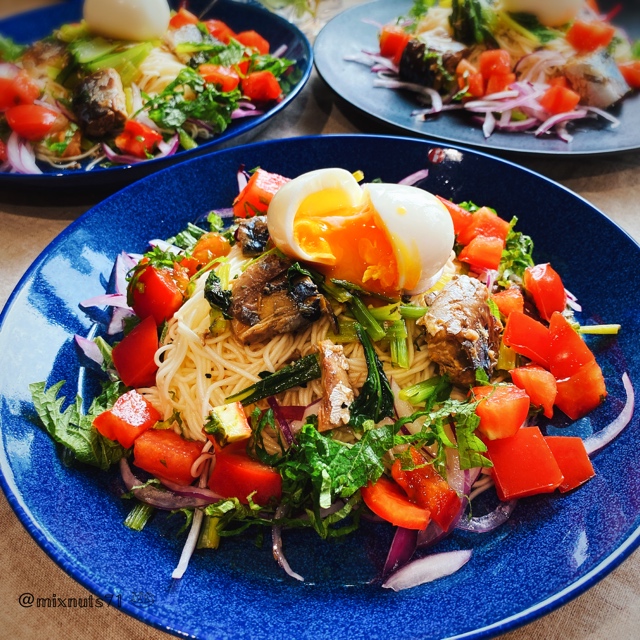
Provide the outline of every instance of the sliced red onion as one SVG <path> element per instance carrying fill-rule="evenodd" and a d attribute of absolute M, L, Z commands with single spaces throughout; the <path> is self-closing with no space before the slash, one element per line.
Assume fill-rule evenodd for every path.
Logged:
<path fill-rule="evenodd" d="M 505 523 L 511 515 L 517 504 L 517 500 L 512 500 L 505 503 L 501 503 L 495 510 L 483 516 L 469 519 L 463 517 L 457 523 L 456 528 L 462 530 L 477 533 L 486 533 L 492 531 Z"/>
<path fill-rule="evenodd" d="M 182 249 L 161 239 L 153 239 L 148 242 L 151 247 L 157 247 L 163 251 L 176 255 L 183 253 Z"/>
<path fill-rule="evenodd" d="M 418 531 L 401 527 L 397 527 L 392 543 L 390 547 L 382 573 L 383 577 L 388 575 L 406 564 L 412 558 L 417 546 Z"/>
<path fill-rule="evenodd" d="M 367 24 L 374 26 L 379 30 L 381 30 L 384 25 L 372 19 L 366 18 L 364 18 L 360 20 L 362 23 Z"/>
<path fill-rule="evenodd" d="M 404 178 L 397 183 L 399 184 L 412 186 L 423 180 L 427 178 L 429 174 L 429 169 L 422 169 Z"/>
<path fill-rule="evenodd" d="M 575 311 L 580 312 L 582 311 L 582 308 L 578 301 L 577 297 L 571 292 L 565 288 L 566 300 L 568 306 Z"/>
<path fill-rule="evenodd" d="M 584 118 L 587 116 L 588 112 L 583 109 L 582 109 L 571 112 L 567 112 L 555 115 L 549 118 L 541 124 L 539 128 L 535 132 L 535 136 L 540 136 L 548 132 L 552 128 L 561 123 Z"/>
<path fill-rule="evenodd" d="M 240 119 L 246 117 L 256 117 L 264 114 L 264 111 L 258 110 L 255 107 L 252 109 L 238 107 L 238 108 L 233 111 L 230 116 L 232 120 L 236 119 Z"/>
<path fill-rule="evenodd" d="M 76 345 L 87 360 L 97 366 L 98 369 L 101 369 L 104 359 L 103 355 L 95 342 L 82 336 L 76 334 L 74 338 Z"/>
<path fill-rule="evenodd" d="M 589 456 L 595 454 L 608 444 L 619 435 L 630 422 L 633 414 L 635 403 L 635 396 L 633 386 L 626 371 L 621 378 L 626 392 L 626 398 L 624 407 L 618 417 L 600 431 L 584 440 L 585 448 Z"/>
<path fill-rule="evenodd" d="M 79 303 L 79 306 L 84 309 L 92 307 L 102 307 L 106 306 L 111 307 L 116 307 L 130 310 L 130 307 L 127 303 L 127 299 L 125 294 L 117 293 L 112 294 L 105 294 L 93 297 Z"/>
<path fill-rule="evenodd" d="M 286 52 L 289 46 L 285 44 L 281 44 L 271 55 L 275 58 L 279 58 L 283 56 Z"/>
<path fill-rule="evenodd" d="M 206 501 L 206 504 L 213 504 L 221 500 L 224 500 L 224 497 L 207 488 L 197 486 L 183 485 L 164 479 L 160 479 L 161 483 L 177 495 L 189 498 L 194 498 L 199 500 Z"/>
<path fill-rule="evenodd" d="M 273 411 L 275 419 L 288 446 L 291 446 L 295 440 L 288 420 L 285 418 L 275 397 L 272 396 L 266 399 L 270 407 Z"/>
<path fill-rule="evenodd" d="M 35 175 L 43 173 L 37 165 L 35 155 L 30 143 L 22 139 L 16 132 L 12 132 L 7 142 L 7 160 L 15 173 L 26 175 Z"/>
<path fill-rule="evenodd" d="M 284 418 L 289 421 L 302 421 L 306 407 L 301 405 L 280 405 L 280 411 Z"/>
<path fill-rule="evenodd" d="M 469 561 L 472 555 L 472 550 L 460 550 L 430 555 L 412 562 L 395 572 L 382 584 L 382 588 L 388 588 L 399 591 L 417 586 L 455 573 Z"/>
<path fill-rule="evenodd" d="M 591 112 L 603 118 L 604 119 L 609 120 L 612 124 L 611 128 L 614 129 L 618 127 L 621 123 L 620 120 L 611 114 L 604 110 L 593 106 L 583 106 L 584 110 Z"/>
<path fill-rule="evenodd" d="M 148 485 L 141 488 L 133 488 L 136 487 L 141 487 L 144 483 L 135 477 L 126 459 L 122 458 L 120 462 L 120 470 L 126 489 L 132 492 L 137 499 L 147 504 L 163 510 L 176 510 L 184 508 L 192 508 L 205 506 L 213 502 L 209 499 L 196 498 L 184 496 L 180 496 L 170 491 L 164 491 L 153 485 Z"/>
<path fill-rule="evenodd" d="M 405 82 L 397 80 L 378 77 L 373 83 L 374 87 L 379 87 L 393 89 L 403 89 L 411 91 L 423 96 L 428 97 L 431 101 L 432 107 L 435 113 L 440 112 L 443 106 L 442 98 L 438 92 L 432 88 L 413 83 Z"/>
<path fill-rule="evenodd" d="M 185 573 L 191 558 L 196 547 L 204 515 L 202 509 L 195 509 L 190 530 L 178 563 L 172 574 L 172 579 L 180 579 Z M 199 479 L 198 488 L 203 489 L 206 483 L 208 475 L 208 465 L 206 465 Z"/>
<path fill-rule="evenodd" d="M 302 420 L 305 420 L 308 416 L 313 415 L 317 415 L 318 409 L 321 401 L 320 399 L 313 402 L 305 408 L 305 409 Z"/>
<path fill-rule="evenodd" d="M 291 577 L 302 582 L 304 581 L 304 578 L 300 575 L 292 570 L 283 552 L 282 545 L 282 536 L 281 525 L 275 524 L 272 528 L 272 550 L 274 558 L 285 572 Z M 280 504 L 275 513 L 275 519 L 278 520 L 286 515 L 286 507 Z"/>
<path fill-rule="evenodd" d="M 249 177 L 247 173 L 244 169 L 244 166 L 242 166 L 237 173 L 238 192 L 240 192 L 244 189 L 248 182 Z"/>
<path fill-rule="evenodd" d="M 418 532 L 417 544 L 417 548 L 424 548 L 435 545 L 439 541 L 447 536 L 447 534 L 435 521 L 431 520 L 426 528 Z"/>
<path fill-rule="evenodd" d="M 6 62 L 0 62 L 0 78 L 12 80 L 19 74 L 20 68 L 16 65 L 12 63 Z"/>
<path fill-rule="evenodd" d="M 495 129 L 496 125 L 496 119 L 492 112 L 487 112 L 484 119 L 483 126 L 483 134 L 485 138 L 489 138 L 492 134 Z"/>
<path fill-rule="evenodd" d="M 56 99 L 55 104 L 59 112 L 63 114 L 68 119 L 75 122 L 76 118 L 75 114 L 71 111 L 60 101 Z"/>
<path fill-rule="evenodd" d="M 125 319 L 132 317 L 134 313 L 131 309 L 127 309 L 115 307 L 113 310 L 111 318 L 107 330 L 107 334 L 111 336 L 116 335 L 124 331 Z"/>

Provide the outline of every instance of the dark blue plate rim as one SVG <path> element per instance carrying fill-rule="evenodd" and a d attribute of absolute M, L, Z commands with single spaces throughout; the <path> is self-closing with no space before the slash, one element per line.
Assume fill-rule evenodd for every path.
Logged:
<path fill-rule="evenodd" d="M 488 638 L 516 629 L 549 613 L 577 597 L 604 578 L 624 561 L 640 544 L 640 525 L 618 541 L 618 546 L 586 574 L 551 596 L 517 613 L 489 625 L 456 635 L 448 636 L 447 640 Z M 0 485 L 11 507 L 22 524 L 35 541 L 60 568 L 98 597 L 104 598 L 113 594 L 83 573 L 77 562 L 56 545 L 37 524 L 35 517 L 22 498 L 21 491 L 14 481 L 4 446 L 0 446 Z M 30 278 L 59 246 L 80 227 L 85 219 L 96 214 L 97 205 L 72 222 L 41 252 L 18 282 L 0 314 L 0 331 L 15 301 Z M 509 161 L 476 150 L 449 144 L 448 148 L 471 154 L 492 162 L 507 165 L 564 192 L 588 207 L 602 218 L 601 222 L 614 228 L 634 244 L 640 253 L 640 244 L 586 199 L 560 184 L 536 172 Z M 425 149 L 438 145 L 432 141 L 400 136 L 360 134 L 333 134 L 321 136 L 317 135 L 300 137 L 290 141 L 310 145 L 321 138 L 331 138 L 345 144 L 352 140 L 365 138 L 390 142 L 407 142 L 424 144 Z M 173 627 L 158 617 L 123 600 L 120 610 L 158 629 L 178 636 L 194 638 L 199 637 Z M 122 193 L 144 188 L 144 179 L 106 198 L 98 207 L 108 206 L 111 200 L 117 200 Z M 243 148 L 254 150 L 266 149 L 288 143 L 288 139 L 257 142 Z M 195 158 L 180 164 L 194 165 L 200 162 L 215 161 L 216 156 L 233 153 L 232 149 L 209 154 L 206 158 Z M 167 167 L 147 179 L 160 179 L 177 167 Z"/>

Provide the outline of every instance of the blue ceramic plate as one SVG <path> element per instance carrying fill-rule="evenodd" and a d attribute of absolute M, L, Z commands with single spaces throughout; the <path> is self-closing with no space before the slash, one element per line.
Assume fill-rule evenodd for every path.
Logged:
<path fill-rule="evenodd" d="M 488 140 L 484 138 L 481 127 L 473 124 L 468 114 L 452 112 L 444 113 L 425 122 L 419 122 L 410 114 L 419 107 L 414 97 L 408 93 L 373 87 L 374 76 L 366 66 L 345 60 L 345 56 L 358 54 L 362 51 L 379 51 L 377 36 L 379 29 L 376 25 L 389 23 L 401 15 L 406 15 L 413 3 L 408 0 L 381 0 L 372 3 L 357 6 L 337 16 L 326 25 L 317 37 L 314 47 L 315 64 L 319 73 L 332 89 L 352 107 L 400 133 L 440 139 L 490 150 L 540 154 L 599 154 L 640 148 L 640 95 L 636 93 L 612 111 L 622 122 L 615 130 L 604 120 L 581 122 L 572 130 L 575 134 L 573 141 L 568 144 L 554 137 L 537 138 L 531 133 L 494 132 Z M 639 3 L 625 2 L 622 10 L 614 19 L 614 23 L 624 27 L 632 38 L 640 39 L 640 7 Z M 616 0 L 602 0 L 599 4 L 603 11 L 608 11 L 617 4 Z"/>
<path fill-rule="evenodd" d="M 597 476 L 572 494 L 523 498 L 507 525 L 488 535 L 455 533 L 437 549 L 474 549 L 472 559 L 461 571 L 447 578 L 397 594 L 370 583 L 379 573 L 392 536 L 391 526 L 370 524 L 348 539 L 324 544 L 311 533 L 285 532 L 285 552 L 293 568 L 307 579 L 304 584 L 290 579 L 275 565 L 268 540 L 258 549 L 253 536 L 225 540 L 219 551 L 197 551 L 181 584 L 170 584 L 184 539 L 171 536 L 178 525 L 159 517 L 137 534 L 121 524 L 131 506 L 117 496 L 121 486 L 118 473 L 65 467 L 54 444 L 36 424 L 27 386 L 34 381 L 67 381 L 66 396 L 73 396 L 78 386 L 88 396 L 96 383 L 89 375 L 78 385 L 79 364 L 72 342 L 73 333 L 87 334 L 91 326 L 77 303 L 102 291 L 113 261 L 120 250 L 142 252 L 149 238 L 170 236 L 208 210 L 229 205 L 237 191 L 236 172 L 241 163 L 293 176 L 317 168 L 339 165 L 351 171 L 362 169 L 367 178 L 393 182 L 426 167 L 430 175 L 420 186 L 458 201 L 469 199 L 493 206 L 506 218 L 517 215 L 520 229 L 535 238 L 537 261 L 551 261 L 584 306 L 581 322 L 620 322 L 624 328 L 619 337 L 590 340 L 605 375 L 610 394 L 605 404 L 565 433 L 596 431 L 621 411 L 624 395 L 620 379 L 625 370 L 636 384 L 640 379 L 637 335 L 640 331 L 640 248 L 605 216 L 566 189 L 517 166 L 470 151 L 447 148 L 428 159 L 434 144 L 419 140 L 362 136 L 330 136 L 267 142 L 224 151 L 172 167 L 147 178 L 114 195 L 70 225 L 35 262 L 10 298 L 0 324 L 0 465 L 3 488 L 19 518 L 41 546 L 66 571 L 99 597 L 120 597 L 122 610 L 148 623 L 189 637 L 267 640 L 284 637 L 326 639 L 486 637 L 528 622 L 573 598 L 612 570 L 638 545 L 640 533 L 640 414 L 636 411 L 625 433 L 593 459 Z"/>
<path fill-rule="evenodd" d="M 97 167 L 88 172 L 83 169 L 61 171 L 47 165 L 41 167 L 45 173 L 37 176 L 0 173 L 0 185 L 25 187 L 38 186 L 49 188 L 89 187 L 94 185 L 105 186 L 115 189 L 160 169 L 186 159 L 207 153 L 214 149 L 242 143 L 258 132 L 259 128 L 290 104 L 300 92 L 310 76 L 313 56 L 309 41 L 298 28 L 279 16 L 269 12 L 252 0 L 218 0 L 214 3 L 209 0 L 191 0 L 188 8 L 203 19 L 215 18 L 224 21 L 236 32 L 254 29 L 270 42 L 272 51 L 283 45 L 287 46 L 286 57 L 295 61 L 299 80 L 288 95 L 279 103 L 266 111 L 263 115 L 233 121 L 225 131 L 193 150 L 181 150 L 173 156 L 129 166 L 125 165 L 106 168 Z M 53 30 L 64 24 L 77 21 L 82 17 L 82 0 L 71 0 L 64 3 L 16 15 L 0 22 L 0 34 L 10 37 L 20 43 L 30 43 L 51 34 Z M 182 4 L 176 0 L 170 0 L 169 4 L 174 8 Z"/>

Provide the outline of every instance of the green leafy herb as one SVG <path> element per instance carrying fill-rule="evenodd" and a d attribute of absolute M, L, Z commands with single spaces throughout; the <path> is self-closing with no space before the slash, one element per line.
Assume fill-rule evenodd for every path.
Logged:
<path fill-rule="evenodd" d="M 211 306 L 218 308 L 226 319 L 231 319 L 230 309 L 232 302 L 232 291 L 223 289 L 219 276 L 212 270 L 209 274 L 206 281 L 204 291 L 204 297 Z"/>
<path fill-rule="evenodd" d="M 147 523 L 155 511 L 154 507 L 146 503 L 138 502 L 129 513 L 124 522 L 125 526 L 136 531 L 141 531 Z"/>
<path fill-rule="evenodd" d="M 46 389 L 46 382 L 34 383 L 29 386 L 36 411 L 50 437 L 70 451 L 78 461 L 105 470 L 118 461 L 126 454 L 126 450 L 119 444 L 104 437 L 93 427 L 92 422 L 95 417 L 112 406 L 115 401 L 125 390 L 121 382 L 105 384 L 102 394 L 95 398 L 86 414 L 82 414 L 82 400 L 79 396 L 62 412 L 62 406 L 66 397 L 58 398 L 58 394 L 65 381 L 62 381 Z"/>
<path fill-rule="evenodd" d="M 497 45 L 492 31 L 495 29 L 496 15 L 488 0 L 452 0 L 452 10 L 449 20 L 454 39 L 468 45 L 481 44 Z"/>
<path fill-rule="evenodd" d="M 8 62 L 12 62 L 20 58 L 27 48 L 27 46 L 15 43 L 11 38 L 0 35 L 0 60 Z"/>
<path fill-rule="evenodd" d="M 197 242 L 206 232 L 206 230 L 194 224 L 189 222 L 187 227 L 174 236 L 167 239 L 166 242 L 176 246 L 184 250 L 189 251 L 193 249 Z"/>
<path fill-rule="evenodd" d="M 513 230 L 518 218 L 514 217 L 511 221 L 509 231 L 506 240 L 506 245 L 502 254 L 497 281 L 500 286 L 507 288 L 513 283 L 520 284 L 523 278 L 525 269 L 534 265 L 532 254 L 534 248 L 532 239 L 528 236 Z"/>
<path fill-rule="evenodd" d="M 225 224 L 223 218 L 219 214 L 212 210 L 207 216 L 207 221 L 209 225 L 211 232 L 219 232 L 223 231 Z"/>
<path fill-rule="evenodd" d="M 363 347 L 368 371 L 367 377 L 356 399 L 350 407 L 350 424 L 359 429 L 363 428 L 365 421 L 372 420 L 376 424 L 386 417 L 394 416 L 394 399 L 392 390 L 381 363 L 368 336 L 361 326 L 356 325 L 356 332 Z"/>
<path fill-rule="evenodd" d="M 414 405 L 425 403 L 427 411 L 437 403 L 444 402 L 450 395 L 452 386 L 446 376 L 435 376 L 402 390 L 399 395 L 400 399 L 407 401 Z"/>
<path fill-rule="evenodd" d="M 284 367 L 247 388 L 227 398 L 227 402 L 241 401 L 243 405 L 251 404 L 294 387 L 304 384 L 321 376 L 320 366 L 316 354 L 310 354 L 299 359 L 290 365 Z"/>
<path fill-rule="evenodd" d="M 224 132 L 231 120 L 231 114 L 236 109 L 242 93 L 237 89 L 230 92 L 221 92 L 212 84 L 206 83 L 200 74 L 190 68 L 185 68 L 179 74 L 161 93 L 147 101 L 143 108 L 149 112 L 149 117 L 161 127 L 169 129 L 177 129 L 190 119 L 200 120 L 208 123 L 216 133 Z M 195 94 L 193 98 L 187 96 L 188 89 Z"/>
<path fill-rule="evenodd" d="M 530 13 L 513 13 L 507 14 L 501 13 L 502 16 L 510 26 L 515 26 L 517 31 L 529 39 L 542 45 L 557 39 L 561 35 L 558 31 L 542 25 L 536 16 Z M 515 25 L 512 24 L 515 21 Z"/>

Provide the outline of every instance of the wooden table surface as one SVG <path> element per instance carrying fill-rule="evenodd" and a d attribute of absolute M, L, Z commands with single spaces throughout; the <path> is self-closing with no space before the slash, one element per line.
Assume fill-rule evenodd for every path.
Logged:
<path fill-rule="evenodd" d="M 20 594 L 28 592 L 44 597 L 54 594 L 66 597 L 88 597 L 86 590 L 62 571 L 35 543 L 14 515 L 4 496 L 0 494 L 0 555 L 4 567 L 0 584 L 0 636 L 19 640 L 36 637 L 58 640 L 81 637 L 86 640 L 120 638 L 165 638 L 169 636 L 121 613 L 117 608 L 53 610 L 21 607 L 18 601 Z M 547 640 L 637 640 L 640 636 L 640 553 L 636 551 L 622 565 L 584 594 L 543 618 L 500 637 L 506 640 L 542 639 Z M 0 309 L 4 306 L 11 292 L 31 263 L 59 232 L 103 197 L 103 193 L 77 191 L 71 194 L 34 192 L 25 193 L 3 187 L 0 192 Z M 628 152 L 591 158 L 515 157 L 511 159 L 560 183 L 584 197 L 617 223 L 638 241 L 640 237 L 640 153 Z M 260 139 L 289 137 L 308 134 L 347 133 L 372 132 L 371 122 L 364 123 L 352 112 L 337 104 L 331 91 L 315 73 L 293 105 L 276 117 L 260 134 Z M 50 0 L 0 0 L 0 18 L 22 11 L 55 3 Z M 479 591 L 479 597 L 491 597 Z M 353 3 L 344 0 L 343 7 Z"/>

